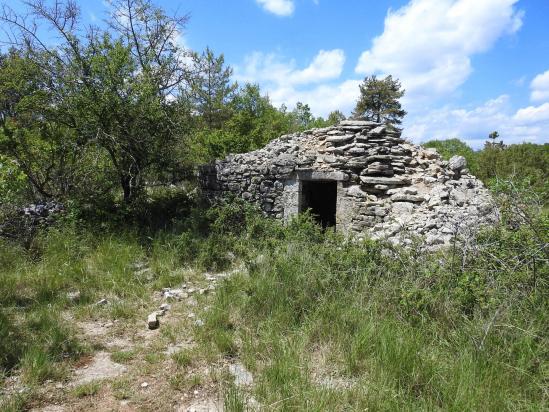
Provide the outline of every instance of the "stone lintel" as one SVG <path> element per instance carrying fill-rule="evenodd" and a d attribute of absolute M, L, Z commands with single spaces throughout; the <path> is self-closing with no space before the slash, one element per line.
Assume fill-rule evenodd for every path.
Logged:
<path fill-rule="evenodd" d="M 338 171 L 318 171 L 311 170 L 307 171 L 298 171 L 297 176 L 299 180 L 328 180 L 341 181 L 345 181 L 349 180 L 349 176 L 345 173 Z"/>

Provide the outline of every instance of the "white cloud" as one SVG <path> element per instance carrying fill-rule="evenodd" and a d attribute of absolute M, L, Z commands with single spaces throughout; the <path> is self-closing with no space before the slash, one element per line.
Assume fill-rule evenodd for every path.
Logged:
<path fill-rule="evenodd" d="M 545 103 L 539 106 L 531 106 L 524 108 L 518 110 L 514 117 L 514 119 L 520 122 L 537 123 L 545 122 L 549 122 L 549 103 Z"/>
<path fill-rule="evenodd" d="M 275 106 L 286 105 L 291 108 L 299 101 L 308 104 L 316 115 L 327 115 L 330 111 L 338 109 L 350 111 L 358 96 L 358 80 L 349 80 L 332 83 L 341 77 L 346 58 L 344 51 L 338 48 L 333 50 L 320 50 L 308 66 L 302 69 L 298 68 L 295 60 L 286 60 L 275 53 L 267 54 L 256 52 L 246 57 L 243 65 L 235 67 L 235 77 L 240 82 L 246 82 L 259 83 L 263 89 L 269 96 Z"/>
<path fill-rule="evenodd" d="M 523 13 L 515 9 L 514 4 L 519 0 L 413 0 L 405 6 L 395 11 L 389 10 L 385 20 L 384 32 L 373 40 L 372 47 L 361 55 L 355 70 L 361 74 L 391 74 L 400 79 L 407 91 L 408 99 L 416 100 L 423 97 L 434 98 L 453 93 L 468 77 L 472 71 L 470 56 L 488 50 L 502 35 L 515 32 L 521 27 Z"/>
<path fill-rule="evenodd" d="M 308 66 L 302 69 L 298 68 L 295 60 L 286 60 L 274 53 L 268 54 L 257 52 L 246 57 L 243 65 L 235 67 L 235 77 L 240 82 L 246 82 L 259 83 L 268 94 L 274 105 L 279 106 L 285 103 L 288 107 L 292 107 L 299 101 L 308 104 L 316 115 L 326 115 L 332 110 L 348 108 L 354 104 L 358 95 L 358 80 L 351 80 L 340 82 L 336 84 L 330 83 L 340 78 L 346 60 L 344 51 L 340 49 L 333 50 L 320 50 Z"/>
<path fill-rule="evenodd" d="M 301 70 L 297 69 L 295 60 L 285 61 L 279 56 L 275 54 L 265 54 L 258 52 L 252 54 L 246 57 L 243 67 L 236 67 L 236 75 L 238 80 L 274 84 L 279 86 L 302 85 L 320 82 L 337 78 L 341 75 L 345 61 L 345 55 L 343 50 L 337 49 L 327 51 L 321 50 L 307 67 Z"/>
<path fill-rule="evenodd" d="M 531 101 L 549 101 L 549 69 L 543 73 L 536 76 L 531 83 L 530 87 L 531 89 Z"/>
<path fill-rule="evenodd" d="M 293 108 L 297 102 L 308 103 L 314 115 L 320 115 L 326 117 L 331 111 L 340 110 L 345 113 L 349 113 L 354 106 L 359 93 L 358 85 L 361 82 L 357 80 L 348 80 L 336 84 L 320 85 L 307 90 L 299 90 L 292 87 L 283 87 L 272 90 L 268 90 L 269 97 L 275 106 L 286 105 L 290 108 Z"/>
<path fill-rule="evenodd" d="M 403 100 L 403 107 L 410 112 L 404 122 L 404 134 L 417 142 L 434 139 L 460 138 L 476 148 L 481 147 L 491 131 L 497 130 L 506 144 L 526 141 L 541 143 L 548 141 L 549 119 L 549 71 L 539 75 L 531 82 L 532 100 L 546 104 L 515 109 L 508 95 L 502 95 L 477 106 L 457 107 L 450 104 L 441 107 L 442 98 L 452 97 L 473 71 L 470 57 L 488 50 L 504 35 L 515 33 L 522 25 L 523 12 L 514 7 L 518 0 L 412 0 L 405 6 L 387 14 L 383 33 L 374 39 L 371 47 L 362 54 L 355 69 L 358 74 L 391 74 L 401 80 L 407 92 Z M 286 104 L 291 109 L 298 101 L 309 104 L 314 114 L 325 116 L 332 110 L 340 110 L 349 115 L 358 97 L 360 80 L 341 78 L 345 62 L 345 53 L 339 49 L 319 52 L 305 68 L 299 68 L 294 60 L 285 59 L 276 54 L 253 53 L 247 57 L 242 65 L 234 68 L 238 80 L 259 83 L 275 105 Z M 518 79 L 517 86 L 526 81 Z"/>
<path fill-rule="evenodd" d="M 262 6 L 265 10 L 276 15 L 281 16 L 289 16 L 293 14 L 295 7 L 293 0 L 256 0 L 258 4 Z"/>
<path fill-rule="evenodd" d="M 509 95 L 502 95 L 479 106 L 468 109 L 447 107 L 429 111 L 405 120 L 404 136 L 408 136 L 417 142 L 436 139 L 460 138 L 475 148 L 480 148 L 487 139 L 488 134 L 496 129 L 505 143 L 520 143 L 526 141 L 541 143 L 548 142 L 548 136 L 546 132 L 549 128 L 549 103 L 536 107 L 522 108 L 515 112 L 512 107 Z"/>
<path fill-rule="evenodd" d="M 527 77 L 526 76 L 522 76 L 519 78 L 515 79 L 511 81 L 511 84 L 517 87 L 522 87 L 525 83 L 527 79 Z"/>

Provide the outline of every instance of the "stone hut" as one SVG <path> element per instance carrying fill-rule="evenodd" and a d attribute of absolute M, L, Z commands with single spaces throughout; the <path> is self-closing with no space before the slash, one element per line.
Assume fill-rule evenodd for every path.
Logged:
<path fill-rule="evenodd" d="M 382 124 L 366 121 L 348 120 L 331 127 L 311 130 L 279 137 L 261 149 L 249 153 L 233 155 L 200 168 L 200 181 L 204 193 L 210 198 L 240 197 L 259 206 L 266 216 L 287 220 L 308 208 L 323 226 L 361 237 L 385 238 L 397 243 L 409 243 L 414 236 L 422 236 L 425 243 L 431 247 L 448 244 L 454 235 L 476 229 L 481 225 L 496 222 L 497 214 L 489 193 L 482 183 L 468 172 L 464 158 L 458 156 L 444 162 L 434 149 L 426 149 L 403 140 L 399 131 Z"/>

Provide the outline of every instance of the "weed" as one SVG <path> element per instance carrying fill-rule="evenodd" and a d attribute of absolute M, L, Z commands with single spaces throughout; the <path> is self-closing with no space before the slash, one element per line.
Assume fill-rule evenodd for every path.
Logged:
<path fill-rule="evenodd" d="M 224 397 L 224 410 L 228 412 L 244 412 L 246 409 L 245 399 L 239 389 L 231 385 L 225 392 Z"/>
<path fill-rule="evenodd" d="M 98 393 L 101 387 L 100 383 L 96 382 L 92 382 L 88 383 L 82 384 L 74 388 L 72 391 L 73 396 L 80 398 L 91 396 L 92 396 Z"/>
<path fill-rule="evenodd" d="M 66 370 L 60 365 L 56 363 L 48 353 L 37 347 L 33 347 L 26 352 L 21 360 L 21 367 L 23 380 L 30 384 L 39 384 L 49 379 L 54 380 L 61 379 L 65 376 Z"/>
<path fill-rule="evenodd" d="M 134 393 L 132 389 L 132 382 L 127 378 L 119 378 L 112 381 L 111 386 L 115 399 L 120 400 L 130 399 Z"/>
<path fill-rule="evenodd" d="M 157 364 L 163 361 L 165 357 L 166 356 L 162 353 L 147 353 L 144 358 L 147 363 L 152 364 Z"/>
<path fill-rule="evenodd" d="M 135 358 L 136 354 L 134 351 L 130 350 L 128 351 L 118 351 L 111 353 L 110 357 L 113 362 L 117 363 L 126 364 L 130 362 Z"/>
<path fill-rule="evenodd" d="M 202 382 L 201 376 L 197 374 L 193 374 L 189 375 L 188 373 L 182 372 L 177 372 L 171 376 L 170 376 L 168 380 L 171 387 L 176 390 L 180 391 L 184 391 L 191 390 L 200 386 Z"/>
<path fill-rule="evenodd" d="M 173 354 L 172 353 L 172 358 L 177 365 L 181 368 L 186 368 L 192 364 L 192 362 L 193 358 L 191 353 L 187 350 L 181 350 Z"/>

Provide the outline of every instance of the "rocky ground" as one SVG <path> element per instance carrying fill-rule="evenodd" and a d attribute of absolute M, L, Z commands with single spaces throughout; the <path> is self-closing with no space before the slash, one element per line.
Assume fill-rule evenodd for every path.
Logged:
<path fill-rule="evenodd" d="M 214 354 L 208 355 L 198 349 L 200 343 L 197 338 L 203 325 L 201 317 L 208 309 L 208 301 L 215 295 L 218 284 L 235 272 L 217 273 L 197 273 L 191 281 L 176 288 L 168 288 L 153 292 L 152 304 L 142 308 L 142 312 L 150 314 L 139 319 L 110 321 L 101 314 L 112 302 L 103 298 L 88 309 L 94 316 L 82 320 L 80 314 L 66 313 L 65 319 L 78 327 L 81 340 L 91 348 L 90 352 L 72 365 L 67 379 L 63 382 L 48 381 L 37 390 L 32 411 L 40 412 L 99 411 L 131 411 L 146 410 L 169 411 L 224 411 L 224 393 L 228 385 L 235 385 L 245 391 L 253 382 L 253 377 L 238 359 L 227 360 Z M 10 379 L 4 394 L 11 395 L 29 390 L 19 383 L 20 379 L 15 376 Z M 150 322 L 151 315 L 158 321 L 155 325 Z"/>

